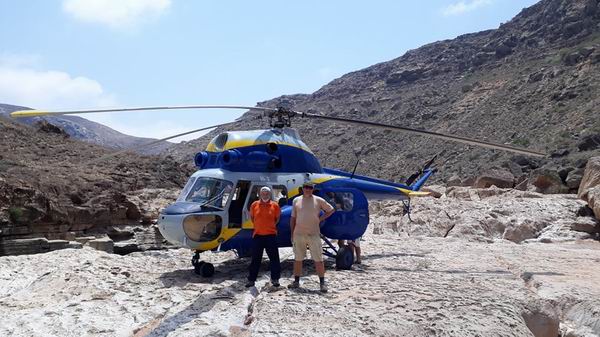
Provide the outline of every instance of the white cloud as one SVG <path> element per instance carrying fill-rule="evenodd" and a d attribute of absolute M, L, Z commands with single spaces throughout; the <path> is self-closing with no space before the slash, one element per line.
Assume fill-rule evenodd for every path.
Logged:
<path fill-rule="evenodd" d="M 32 56 L 0 55 L 0 102 L 43 109 L 94 107 L 103 107 L 115 105 L 114 96 L 105 92 L 100 83 L 92 79 L 79 76 L 73 76 L 63 71 L 49 70 L 38 70 L 36 66 L 40 58 Z"/>
<path fill-rule="evenodd" d="M 447 16 L 460 15 L 492 4 L 494 0 L 472 0 L 468 1 L 462 0 L 458 2 L 450 5 L 449 5 L 442 10 L 442 15 Z"/>
<path fill-rule="evenodd" d="M 63 0 L 63 10 L 77 19 L 81 21 L 106 25 L 115 29 L 123 29 L 132 28 L 142 23 L 156 18 L 166 11 L 171 6 L 171 0 Z"/>

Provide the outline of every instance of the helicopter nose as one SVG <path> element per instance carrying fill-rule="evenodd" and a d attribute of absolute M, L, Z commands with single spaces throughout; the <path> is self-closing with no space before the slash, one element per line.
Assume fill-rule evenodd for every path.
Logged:
<path fill-rule="evenodd" d="M 184 246 L 186 242 L 182 224 L 183 218 L 181 215 L 172 215 L 160 214 L 158 221 L 158 227 L 160 232 L 165 239 L 171 243 L 180 246 Z"/>

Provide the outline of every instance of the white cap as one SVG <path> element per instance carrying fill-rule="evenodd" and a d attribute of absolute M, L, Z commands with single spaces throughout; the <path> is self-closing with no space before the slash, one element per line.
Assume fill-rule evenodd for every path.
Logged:
<path fill-rule="evenodd" d="M 271 193 L 271 189 L 267 186 L 263 186 L 260 190 L 260 192 L 264 192 L 265 191 Z"/>

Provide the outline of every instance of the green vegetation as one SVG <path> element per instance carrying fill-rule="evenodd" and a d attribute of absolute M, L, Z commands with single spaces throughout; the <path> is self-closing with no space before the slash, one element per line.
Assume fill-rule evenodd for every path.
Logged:
<path fill-rule="evenodd" d="M 18 222 L 22 219 L 23 215 L 23 209 L 19 207 L 10 207 L 8 210 L 10 220 L 13 222 Z"/>
<path fill-rule="evenodd" d="M 559 134 L 561 138 L 571 138 L 571 134 L 570 132 L 565 130 L 566 131 L 563 131 Z"/>
<path fill-rule="evenodd" d="M 512 141 L 513 144 L 516 145 L 526 147 L 530 145 L 530 141 L 528 139 L 524 138 L 517 138 Z"/>

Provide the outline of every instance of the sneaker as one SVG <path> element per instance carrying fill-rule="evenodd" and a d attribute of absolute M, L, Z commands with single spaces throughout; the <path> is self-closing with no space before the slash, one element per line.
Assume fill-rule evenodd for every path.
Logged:
<path fill-rule="evenodd" d="M 254 287 L 255 286 L 255 282 L 253 281 L 248 281 L 245 285 L 246 288 Z"/>
<path fill-rule="evenodd" d="M 279 280 L 272 280 L 271 283 L 273 287 L 280 287 L 280 285 Z"/>
<path fill-rule="evenodd" d="M 294 281 L 288 285 L 288 288 L 291 289 L 296 289 L 300 287 L 300 283 L 298 281 Z"/>
<path fill-rule="evenodd" d="M 325 283 L 321 283 L 320 286 L 320 291 L 323 293 L 327 293 L 328 291 L 327 285 Z"/>

